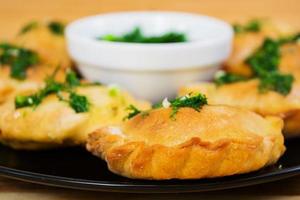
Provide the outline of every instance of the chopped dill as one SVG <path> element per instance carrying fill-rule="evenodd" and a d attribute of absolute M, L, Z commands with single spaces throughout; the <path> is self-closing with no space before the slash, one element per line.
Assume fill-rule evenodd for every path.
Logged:
<path fill-rule="evenodd" d="M 261 29 L 262 24 L 260 20 L 254 19 L 248 22 L 244 25 L 238 24 L 234 24 L 233 27 L 235 33 L 239 33 L 252 32 L 259 32 Z"/>
<path fill-rule="evenodd" d="M 114 42 L 119 42 L 138 43 L 169 43 L 186 42 L 187 40 L 186 35 L 182 33 L 178 32 L 168 32 L 160 35 L 152 36 L 145 36 L 142 31 L 139 27 L 135 27 L 132 31 L 129 32 L 119 36 L 111 34 L 108 34 L 98 38 L 100 40 L 102 40 Z"/>
<path fill-rule="evenodd" d="M 1 43 L 0 46 L 0 64 L 3 65 L 8 65 L 10 68 L 10 76 L 13 78 L 17 79 L 22 80 L 26 78 L 26 70 L 30 67 L 35 65 L 38 64 L 39 60 L 37 53 L 31 50 L 6 43 Z"/>
<path fill-rule="evenodd" d="M 173 120 L 175 120 L 177 114 L 180 108 L 187 107 L 191 108 L 199 112 L 200 110 L 203 106 L 208 104 L 207 99 L 205 95 L 198 93 L 200 94 L 192 95 L 188 95 L 181 97 L 176 98 L 170 101 L 168 101 L 168 107 L 164 107 L 164 103 L 160 103 L 156 104 L 152 107 L 152 111 L 154 109 L 162 108 L 162 107 L 166 108 L 170 107 L 172 110 L 170 117 Z M 131 105 L 126 109 L 129 110 L 129 114 L 123 119 L 130 119 L 140 114 L 144 117 L 148 116 L 150 110 L 146 111 L 142 111 L 138 109 L 135 106 Z"/>
<path fill-rule="evenodd" d="M 59 100 L 64 101 L 69 103 L 70 107 L 77 113 L 86 112 L 89 110 L 89 106 L 90 104 L 86 96 L 83 96 L 76 93 L 73 89 L 75 87 L 80 85 L 79 79 L 77 79 L 76 74 L 72 71 L 71 70 L 66 74 L 66 79 L 64 83 L 57 82 L 54 78 L 56 73 L 56 71 L 49 77 L 45 80 L 45 86 L 40 90 L 34 94 L 27 96 L 18 95 L 15 99 L 15 105 L 16 109 L 26 107 L 37 107 L 48 95 L 52 94 L 56 94 Z M 61 97 L 61 92 L 65 92 L 69 94 L 69 99 L 67 100 L 63 99 L 62 95 Z"/>
<path fill-rule="evenodd" d="M 214 81 L 217 86 L 220 86 L 226 84 L 238 82 L 243 81 L 245 81 L 249 79 L 245 77 L 240 75 L 229 73 L 227 73 L 223 71 L 218 71 L 220 72 L 217 72 L 215 76 Z"/>

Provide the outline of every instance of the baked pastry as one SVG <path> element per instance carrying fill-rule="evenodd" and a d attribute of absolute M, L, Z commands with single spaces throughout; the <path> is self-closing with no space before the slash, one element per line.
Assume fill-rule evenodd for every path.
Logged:
<path fill-rule="evenodd" d="M 262 37 L 255 35 L 248 35 L 241 38 L 238 35 L 235 39 L 233 46 L 233 52 L 229 59 L 226 61 L 224 69 L 229 73 L 237 74 L 242 76 L 249 77 L 253 75 L 253 71 L 249 65 L 246 61 L 254 52 L 251 48 L 255 49 L 259 48 L 264 40 L 262 41 Z M 299 76 L 300 72 L 300 45 L 297 43 L 289 43 L 281 46 L 279 50 L 280 54 L 279 64 L 278 67 L 281 72 L 286 73 L 291 73 L 295 75 Z M 239 40 L 243 40 L 243 42 L 239 42 Z M 248 44 L 244 44 L 244 42 Z"/>
<path fill-rule="evenodd" d="M 286 24 L 280 24 L 264 20 L 255 20 L 250 22 L 244 26 L 240 26 L 241 32 L 237 27 L 232 47 L 232 52 L 230 56 L 225 63 L 224 66 L 225 71 L 230 73 L 237 74 L 249 77 L 254 73 L 251 68 L 247 62 L 247 59 L 255 53 L 264 43 L 267 39 L 271 39 L 275 42 L 281 43 L 278 47 L 280 52 L 280 61 L 279 68 L 281 72 L 288 73 L 299 72 L 300 67 L 299 64 L 299 60 L 300 54 L 299 50 L 300 46 L 296 41 L 299 35 L 295 34 L 296 31 L 291 28 Z M 293 42 L 293 36 L 295 40 Z M 270 54 L 269 58 L 272 56 Z"/>
<path fill-rule="evenodd" d="M 8 96 L 24 83 L 28 82 L 37 82 L 37 84 L 41 82 L 58 68 L 60 69 L 56 73 L 56 79 L 61 81 L 64 79 L 66 70 L 72 66 L 72 63 L 67 53 L 63 31 L 64 26 L 58 22 L 52 22 L 45 24 L 35 22 L 26 25 L 14 39 L 8 43 L 0 43 L 0 50 L 0 104 L 5 101 Z"/>
<path fill-rule="evenodd" d="M 286 95 L 281 94 L 275 91 L 269 91 L 263 92 L 259 91 L 260 80 L 256 79 L 244 81 L 221 85 L 219 86 L 213 83 L 196 83 L 187 85 L 183 87 L 179 90 L 179 95 L 189 94 L 190 93 L 201 92 L 207 95 L 210 104 L 215 105 L 227 105 L 239 107 L 248 109 L 257 113 L 264 116 L 268 116 L 271 115 L 280 117 L 285 120 L 289 120 L 289 123 L 292 123 L 291 120 L 296 118 L 292 117 L 300 112 L 300 86 L 299 81 L 295 81 L 290 92 Z M 294 126 L 284 126 L 284 133 L 288 136 L 295 135 L 300 133 L 300 127 Z M 296 120 L 294 123 L 298 123 Z"/>
<path fill-rule="evenodd" d="M 232 47 L 232 51 L 230 56 L 226 61 L 224 64 L 224 69 L 230 73 L 238 74 L 240 75 L 247 76 L 251 76 L 252 72 L 249 66 L 245 62 L 246 59 L 253 54 L 255 50 L 259 48 L 263 43 L 265 37 L 263 34 L 259 33 L 253 33 L 252 32 L 248 33 L 235 35 L 233 39 Z"/>
<path fill-rule="evenodd" d="M 141 108 L 148 108 L 149 104 L 146 102 L 137 101 L 127 93 L 114 87 L 84 83 L 74 86 L 67 86 L 57 82 L 48 80 L 46 86 L 39 85 L 39 90 L 34 87 L 27 87 L 17 91 L 16 95 L 10 97 L 5 103 L 0 106 L 0 142 L 16 149 L 28 149 L 33 150 L 84 144 L 88 133 L 104 125 L 114 124 L 119 124 L 123 119 L 126 114 L 126 108 L 131 104 Z M 70 83 L 74 84 L 76 79 L 69 78 Z"/>
<path fill-rule="evenodd" d="M 109 170 L 117 174 L 127 177 L 137 179 L 153 179 L 157 180 L 174 179 L 193 179 L 219 177 L 250 172 L 275 163 L 283 153 L 285 149 L 281 132 L 283 124 L 281 119 L 276 117 L 263 117 L 248 110 L 226 106 L 204 105 L 198 107 L 193 107 L 197 101 L 189 99 L 192 97 L 184 97 L 170 102 L 164 100 L 162 107 L 142 112 L 135 112 L 135 116 L 131 115 L 129 120 L 118 126 L 110 126 L 104 127 L 90 134 L 88 138 L 87 149 L 95 155 L 104 159 L 107 163 Z"/>
<path fill-rule="evenodd" d="M 52 22 L 45 23 L 37 22 L 33 22 L 29 23 L 23 27 L 18 35 L 12 41 L 15 45 L 24 47 L 34 51 L 38 53 L 40 57 L 43 64 L 53 66 L 59 66 L 63 68 L 69 68 L 72 64 L 71 60 L 68 54 L 64 34 L 64 30 L 65 24 L 61 22 L 57 21 L 50 21 Z"/>
<path fill-rule="evenodd" d="M 23 90 L 24 87 L 28 87 L 38 89 L 43 82 L 46 77 L 50 75 L 55 71 L 54 67 L 51 68 L 47 66 L 43 65 L 34 65 L 36 66 L 31 66 L 30 69 L 26 69 L 26 77 L 19 79 L 11 76 L 11 67 L 9 66 L 1 66 L 0 69 L 0 105 L 6 101 L 11 96 L 19 90 Z M 66 73 L 67 69 L 59 68 L 57 68 L 57 75 L 55 79 L 58 80 L 63 80 L 66 75 Z"/>

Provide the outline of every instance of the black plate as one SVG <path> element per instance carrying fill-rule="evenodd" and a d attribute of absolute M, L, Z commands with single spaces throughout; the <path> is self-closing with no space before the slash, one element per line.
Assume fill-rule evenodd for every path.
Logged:
<path fill-rule="evenodd" d="M 0 145 L 0 175 L 7 177 L 46 185 L 87 190 L 91 190 L 117 192 L 144 193 L 186 192 L 207 191 L 225 189 L 245 186 L 263 183 L 277 180 L 300 174 L 300 139 L 294 139 L 286 142 L 287 150 L 285 154 L 277 164 L 252 173 L 222 178 L 212 179 L 192 180 L 150 181 L 132 180 L 115 175 L 109 172 L 105 162 L 93 156 L 82 148 L 75 148 L 36 152 L 22 151 L 16 151 Z"/>

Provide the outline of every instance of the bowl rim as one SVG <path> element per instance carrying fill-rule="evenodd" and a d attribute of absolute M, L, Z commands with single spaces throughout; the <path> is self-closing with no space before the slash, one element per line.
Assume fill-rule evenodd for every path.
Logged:
<path fill-rule="evenodd" d="M 67 25 L 65 33 L 68 43 L 79 44 L 86 47 L 94 49 L 100 48 L 117 49 L 120 51 L 126 52 L 130 51 L 131 53 L 138 52 L 146 54 L 153 59 L 155 59 L 157 54 L 153 53 L 161 51 L 168 52 L 168 55 L 177 54 L 181 51 L 187 51 L 194 52 L 200 49 L 213 48 L 220 48 L 220 51 L 225 51 L 219 47 L 227 43 L 231 43 L 233 36 L 233 30 L 230 24 L 222 20 L 212 17 L 200 14 L 184 12 L 170 11 L 123 11 L 121 12 L 115 12 L 99 14 L 91 16 L 84 17 L 76 20 Z M 205 40 L 194 40 L 185 42 L 171 43 L 138 43 L 116 42 L 98 40 L 92 37 L 82 35 L 76 31 L 76 27 L 81 25 L 83 23 L 88 23 L 89 20 L 95 20 L 107 17 L 116 16 L 126 16 L 135 15 L 173 15 L 179 17 L 181 16 L 197 18 L 206 20 L 208 23 L 212 22 L 216 24 L 215 26 L 221 26 L 225 31 L 217 37 L 213 37 Z M 113 66 L 106 66 L 108 68 L 119 69 L 117 68 L 135 70 L 150 70 L 148 71 L 157 70 L 164 70 L 181 69 L 201 67 L 200 65 L 205 65 L 205 67 L 224 61 L 227 56 L 223 55 L 214 56 L 215 58 L 207 62 L 185 66 L 168 67 L 161 69 L 162 66 L 142 67 L 142 68 L 126 66 L 121 67 Z M 75 60 L 93 65 L 99 65 L 99 63 L 83 58 L 84 57 L 79 58 L 75 55 L 72 55 L 72 51 L 69 47 L 69 51 Z"/>
<path fill-rule="evenodd" d="M 118 42 L 113 41 L 97 40 L 96 38 L 84 37 L 74 33 L 71 29 L 81 23 L 85 23 L 89 20 L 95 20 L 98 18 L 110 17 L 114 16 L 133 15 L 174 15 L 186 17 L 202 18 L 203 19 L 213 21 L 225 27 L 229 28 L 227 34 L 230 35 L 221 34 L 222 37 L 213 39 L 219 43 L 219 40 L 223 40 L 228 38 L 228 36 L 233 36 L 233 30 L 230 24 L 220 19 L 210 16 L 195 13 L 176 11 L 122 11 L 120 12 L 112 12 L 104 13 L 88 16 L 83 17 L 75 20 L 70 23 L 66 26 L 66 32 L 65 30 L 66 35 L 78 38 L 87 38 L 87 41 L 92 41 L 99 44 L 110 46 L 130 46 L 134 47 L 157 48 L 161 48 L 173 46 L 174 47 L 189 46 L 193 44 L 201 44 L 205 45 L 208 43 L 212 42 L 211 40 L 207 41 L 201 41 L 197 40 L 181 42 L 167 43 L 140 43 Z"/>

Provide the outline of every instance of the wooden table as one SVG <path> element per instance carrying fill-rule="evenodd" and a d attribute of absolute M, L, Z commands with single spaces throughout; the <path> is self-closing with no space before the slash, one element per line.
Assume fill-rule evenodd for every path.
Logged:
<path fill-rule="evenodd" d="M 300 28 L 299 16 L 300 17 L 300 0 L 188 0 L 48 0 L 0 0 L 0 39 L 4 39 L 11 38 L 19 29 L 22 24 L 34 19 L 43 20 L 54 19 L 61 19 L 69 21 L 82 16 L 91 15 L 104 12 L 134 10 L 169 10 L 193 12 L 206 14 L 222 18 L 229 21 L 238 21 L 247 19 L 253 17 L 270 17 L 274 19 L 288 22 Z M 277 199 L 300 199 L 300 176 L 281 181 L 245 188 L 217 192 L 201 193 L 179 194 L 155 194 L 151 195 L 145 194 L 126 194 L 77 191 L 69 189 L 62 189 L 36 185 L 2 178 L 0 178 L 0 200 L 64 200 L 68 199 L 77 200 L 81 199 L 85 200 L 100 199 L 104 200 L 111 199 L 141 199 L 145 200 L 150 199 L 203 199 L 207 200 L 214 199 L 241 199 L 245 200 L 252 199 L 260 200 Z"/>
<path fill-rule="evenodd" d="M 142 10 L 163 10 L 182 11 L 200 13 L 222 18 L 231 22 L 243 20 L 255 17 L 269 17 L 273 19 L 288 22 L 297 26 L 300 27 L 299 17 L 300 15 L 300 0 L 25 0 L 0 0 L 0 38 L 5 38 L 10 37 L 19 30 L 20 26 L 29 21 L 35 19 L 47 20 L 48 19 L 63 19 L 69 21 L 83 16 L 115 11 Z"/>

